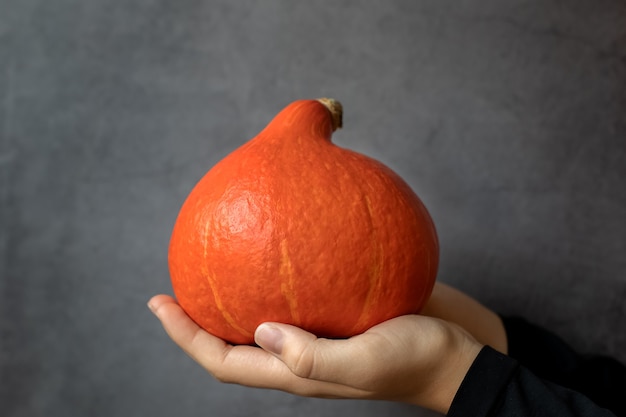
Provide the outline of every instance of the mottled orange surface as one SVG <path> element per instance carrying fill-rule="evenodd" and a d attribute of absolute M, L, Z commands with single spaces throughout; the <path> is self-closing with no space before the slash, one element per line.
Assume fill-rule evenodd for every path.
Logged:
<path fill-rule="evenodd" d="M 254 330 L 262 321 L 273 321 L 294 324 L 323 337 L 348 337 L 362 332 L 374 325 L 395 316 L 419 312 L 431 293 L 436 276 L 439 256 L 436 232 L 428 212 L 418 197 L 400 177 L 378 161 L 332 144 L 333 118 L 328 108 L 315 99 L 294 102 L 281 111 L 261 133 L 219 162 L 196 185 L 182 207 L 174 228 L 169 249 L 169 262 L 172 283 L 177 300 L 194 321 L 211 333 L 233 343 L 252 344 Z"/>

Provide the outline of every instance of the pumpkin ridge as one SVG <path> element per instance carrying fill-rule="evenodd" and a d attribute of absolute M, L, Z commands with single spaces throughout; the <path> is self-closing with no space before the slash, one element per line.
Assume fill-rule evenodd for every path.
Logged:
<path fill-rule="evenodd" d="M 293 266 L 288 252 L 287 239 L 283 239 L 280 243 L 280 258 L 279 275 L 283 278 L 281 281 L 280 289 L 287 302 L 291 316 L 294 325 L 298 325 L 301 321 L 298 311 L 298 305 L 297 298 L 295 295 L 295 286 L 293 270 Z"/>
<path fill-rule="evenodd" d="M 240 326 L 239 326 L 235 320 L 226 309 L 225 309 L 221 299 L 216 291 L 216 286 L 215 279 L 212 274 L 207 274 L 206 277 L 214 299 L 215 301 L 215 305 L 220 312 L 225 321 L 235 330 L 245 337 L 248 338 L 252 338 L 253 334 Z"/>
<path fill-rule="evenodd" d="M 207 221 L 205 221 L 204 231 L 204 235 L 202 236 L 203 252 L 203 259 L 207 260 L 209 241 L 209 235 L 210 223 L 207 219 Z M 208 274 L 208 269 L 205 263 L 204 267 L 207 268 L 207 272 Z"/>
<path fill-rule="evenodd" d="M 380 288 L 384 261 L 383 245 L 379 242 L 379 238 L 373 221 L 374 217 L 371 201 L 368 196 L 363 196 L 367 210 L 369 224 L 371 228 L 371 243 L 375 250 L 372 260 L 371 266 L 368 272 L 368 280 L 369 286 L 360 316 L 355 325 L 353 331 L 356 333 L 363 330 L 363 328 L 368 322 L 371 315 L 372 308 L 375 304 L 376 297 L 377 293 L 376 289 Z"/>
<path fill-rule="evenodd" d="M 215 301 L 215 305 L 220 312 L 226 323 L 246 338 L 252 337 L 252 334 L 237 324 L 235 320 L 224 307 L 223 303 L 216 290 L 217 286 L 215 281 L 215 277 L 210 273 L 207 263 L 207 259 L 209 243 L 209 231 L 211 222 L 205 220 L 204 234 L 202 238 L 203 250 L 203 258 L 205 262 L 202 264 L 201 271 L 207 280 L 210 290 Z"/>

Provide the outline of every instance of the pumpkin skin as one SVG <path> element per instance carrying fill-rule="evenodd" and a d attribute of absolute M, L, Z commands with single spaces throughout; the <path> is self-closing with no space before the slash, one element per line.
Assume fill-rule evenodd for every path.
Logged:
<path fill-rule="evenodd" d="M 439 250 L 435 227 L 427 210 L 418 197 L 400 177 L 382 163 L 358 153 L 333 145 L 330 136 L 340 122 L 335 100 L 299 100 L 288 105 L 254 138 L 217 163 L 195 186 L 182 206 L 174 227 L 169 248 L 169 263 L 172 286 L 179 304 L 196 323 L 210 333 L 234 344 L 252 344 L 255 329 L 261 322 L 272 321 L 296 325 L 321 337 L 344 338 L 361 333 L 376 324 L 400 315 L 418 313 L 430 296 L 437 274 Z"/>

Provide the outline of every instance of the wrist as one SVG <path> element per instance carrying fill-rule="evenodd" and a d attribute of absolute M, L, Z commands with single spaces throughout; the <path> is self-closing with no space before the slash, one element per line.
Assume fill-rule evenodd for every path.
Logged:
<path fill-rule="evenodd" d="M 458 340 L 451 342 L 451 346 L 443 354 L 439 355 L 438 363 L 433 368 L 433 379 L 427 390 L 421 394 L 411 402 L 422 407 L 428 408 L 435 411 L 443 414 L 447 414 L 456 394 L 469 370 L 480 352 L 483 346 L 464 332 L 463 336 Z"/>
<path fill-rule="evenodd" d="M 474 362 L 484 346 L 476 342 L 472 342 L 470 346 L 467 346 L 464 353 L 459 358 L 458 362 L 451 370 L 451 374 L 444 390 L 444 394 L 442 397 L 440 402 L 438 411 L 444 414 L 447 414 L 460 387 Z"/>

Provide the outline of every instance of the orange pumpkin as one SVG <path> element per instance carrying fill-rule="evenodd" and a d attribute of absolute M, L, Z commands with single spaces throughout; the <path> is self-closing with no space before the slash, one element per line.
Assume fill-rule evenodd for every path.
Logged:
<path fill-rule="evenodd" d="M 195 322 L 212 334 L 236 344 L 252 344 L 255 328 L 265 320 L 294 324 L 322 337 L 341 338 L 359 334 L 374 325 L 399 315 L 418 313 L 429 297 L 436 277 L 439 252 L 435 228 L 428 212 L 418 197 L 400 177 L 378 161 L 332 144 L 330 135 L 341 123 L 341 104 L 331 99 L 295 101 L 280 112 L 262 132 L 219 162 L 195 186 L 182 207 L 173 230 L 169 250 L 169 265 L 174 292 L 181 306 Z"/>

